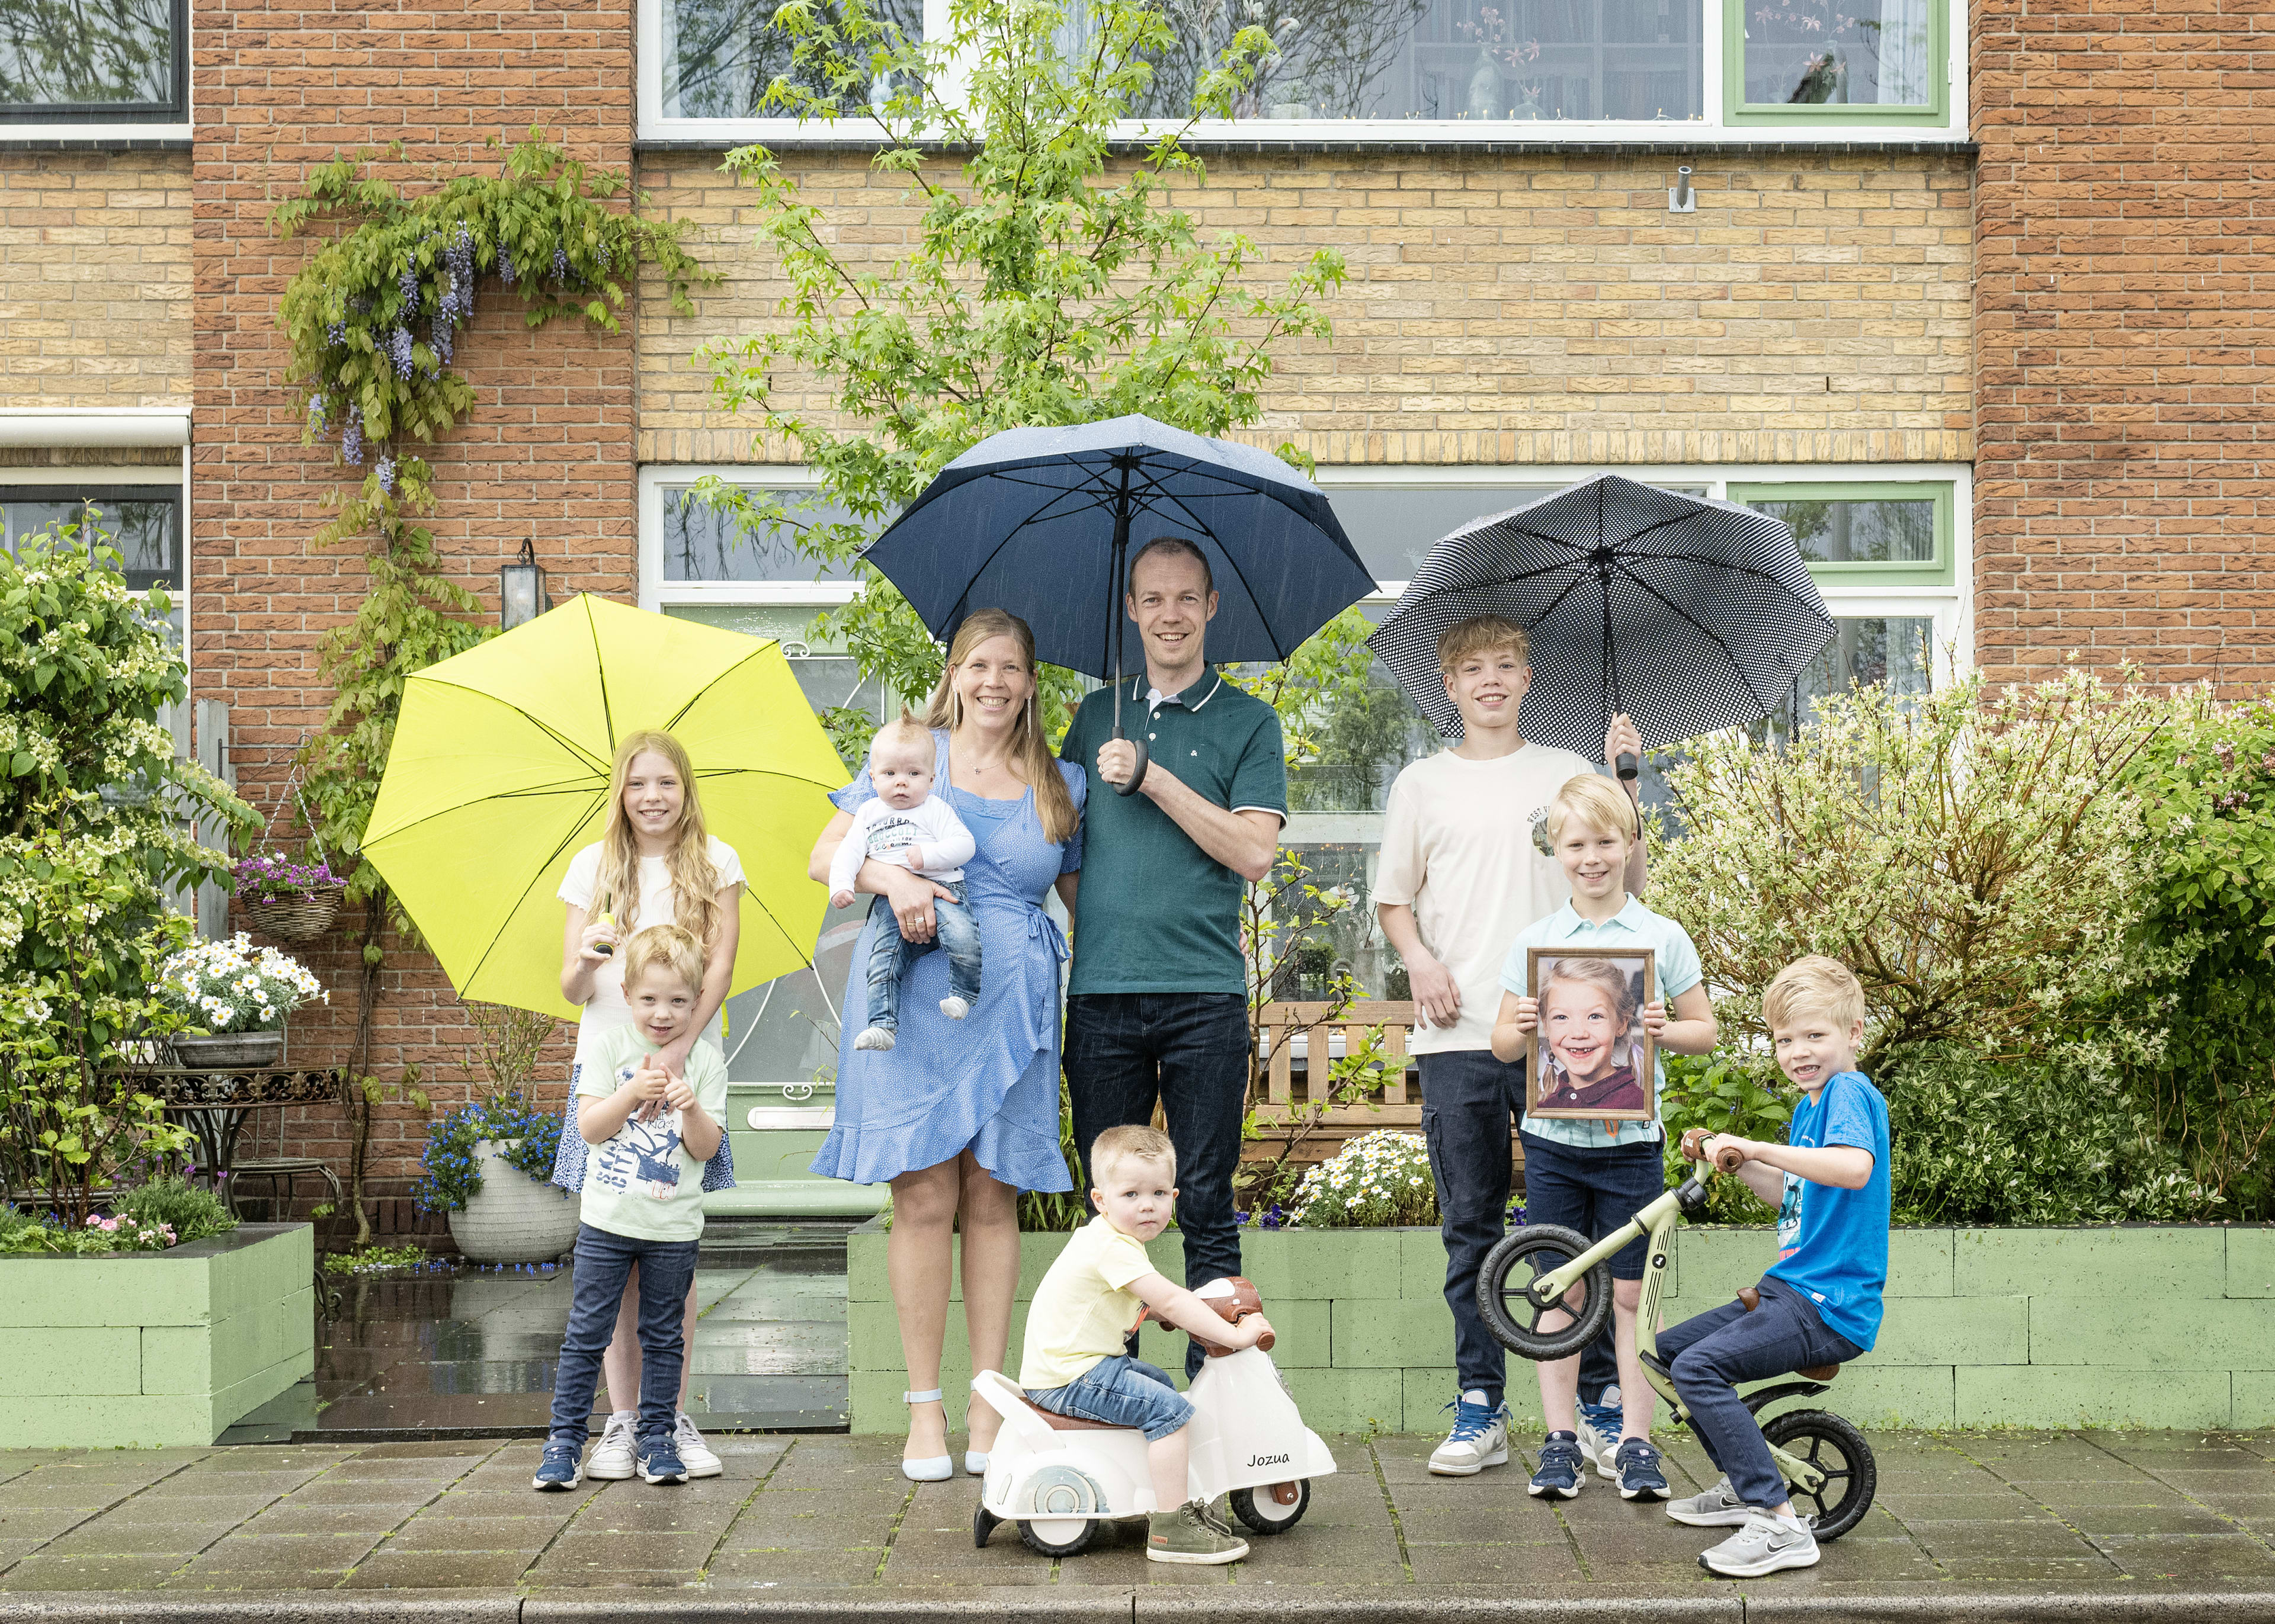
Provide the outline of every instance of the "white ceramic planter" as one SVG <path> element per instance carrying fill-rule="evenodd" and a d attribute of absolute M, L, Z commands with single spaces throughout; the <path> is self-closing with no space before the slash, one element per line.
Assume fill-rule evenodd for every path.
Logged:
<path fill-rule="evenodd" d="M 505 1160 L 501 1143 L 481 1139 L 474 1147 L 482 1185 L 463 1208 L 450 1212 L 449 1225 L 455 1244 L 470 1261 L 488 1264 L 551 1262 L 572 1250 L 579 1225 L 579 1198 L 548 1182 L 539 1182 Z"/>

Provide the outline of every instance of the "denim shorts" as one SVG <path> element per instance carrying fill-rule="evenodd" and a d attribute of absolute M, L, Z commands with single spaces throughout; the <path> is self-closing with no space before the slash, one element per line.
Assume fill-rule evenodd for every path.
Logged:
<path fill-rule="evenodd" d="M 1524 1131 L 1524 1214 L 1527 1224 L 1559 1225 L 1576 1231 L 1592 1241 L 1604 1238 L 1665 1192 L 1666 1182 L 1662 1142 L 1659 1139 L 1598 1147 L 1571 1146 Z M 1647 1246 L 1640 1237 L 1613 1256 L 1610 1271 L 1616 1280 L 1641 1280 Z"/>
<path fill-rule="evenodd" d="M 1026 1396 L 1038 1406 L 1061 1415 L 1142 1431 L 1149 1443 L 1160 1440 L 1183 1429 L 1191 1418 L 1194 1407 L 1175 1389 L 1168 1375 L 1150 1363 L 1124 1356 L 1107 1356 L 1073 1382 L 1055 1388 L 1027 1390 Z"/>

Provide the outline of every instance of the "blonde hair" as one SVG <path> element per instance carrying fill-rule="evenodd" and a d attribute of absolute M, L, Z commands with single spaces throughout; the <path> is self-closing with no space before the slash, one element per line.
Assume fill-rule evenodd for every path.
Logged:
<path fill-rule="evenodd" d="M 656 925 L 634 933 L 624 951 L 624 978 L 627 997 L 648 971 L 659 967 L 672 972 L 692 993 L 700 993 L 705 969 L 703 947 L 691 933 L 675 925 Z"/>
<path fill-rule="evenodd" d="M 1015 723 L 1009 755 L 1032 791 L 1046 841 L 1062 845 L 1075 834 L 1078 820 L 1070 793 L 1044 736 L 1039 721 L 1039 681 L 1035 661 L 1033 636 L 1025 621 L 1005 611 L 990 608 L 972 612 L 959 627 L 950 645 L 947 662 L 930 700 L 926 720 L 929 728 L 953 730 L 963 721 L 963 703 L 953 684 L 954 673 L 979 645 L 996 637 L 1010 637 L 1017 645 L 1034 685 Z"/>
<path fill-rule="evenodd" d="M 1624 966 L 1605 958 L 1566 956 L 1553 961 L 1539 995 L 1539 1007 L 1544 1017 L 1550 993 L 1557 982 L 1565 982 L 1594 989 L 1604 993 L 1621 1023 L 1615 1041 L 1627 1042 L 1633 1032 L 1638 1011 L 1635 980 Z"/>
<path fill-rule="evenodd" d="M 684 796 L 676 839 L 665 859 L 674 900 L 675 923 L 707 950 L 722 924 L 716 895 L 722 882 L 709 852 L 707 831 L 690 759 L 680 743 L 666 730 L 640 730 L 628 735 L 619 744 L 613 763 L 600 871 L 588 918 L 610 913 L 623 930 L 629 931 L 636 925 L 640 891 L 639 842 L 624 807 L 626 783 L 634 760 L 644 752 L 663 757 L 679 778 Z"/>
<path fill-rule="evenodd" d="M 1529 659 L 1529 642 L 1525 631 L 1501 616 L 1487 615 L 1463 620 L 1441 633 L 1437 645 L 1441 674 L 1451 674 L 1463 660 L 1480 653 L 1502 649 L 1513 649 L 1520 663 Z"/>
<path fill-rule="evenodd" d="M 872 760 L 879 752 L 896 744 L 906 744 L 912 748 L 921 748 L 926 754 L 929 768 L 934 752 L 933 741 L 926 723 L 904 705 L 898 716 L 881 728 L 872 741 Z"/>
<path fill-rule="evenodd" d="M 1772 1031 L 1795 1025 L 1804 1012 L 1818 1013 L 1845 1031 L 1864 1018 L 1865 1001 L 1861 983 L 1848 967 L 1829 956 L 1811 955 L 1789 963 L 1774 977 L 1763 996 L 1763 1016 Z"/>
<path fill-rule="evenodd" d="M 1091 1149 L 1090 1166 L 1093 1178 L 1103 1183 L 1106 1169 L 1124 1157 L 1165 1164 L 1172 1179 L 1175 1175 L 1176 1155 L 1174 1144 L 1168 1134 L 1149 1125 L 1130 1125 L 1110 1127 L 1097 1137 Z"/>
<path fill-rule="evenodd" d="M 1576 775 L 1565 783 L 1550 804 L 1545 818 L 1546 831 L 1551 842 L 1560 842 L 1566 824 L 1576 817 L 1584 827 L 1620 834 L 1631 842 L 1641 837 L 1636 808 L 1625 791 L 1600 774 L 1591 773 Z"/>

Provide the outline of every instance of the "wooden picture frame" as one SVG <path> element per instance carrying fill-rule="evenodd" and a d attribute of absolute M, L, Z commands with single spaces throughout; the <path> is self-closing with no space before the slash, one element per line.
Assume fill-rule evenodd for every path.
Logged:
<path fill-rule="evenodd" d="M 1649 1122 L 1655 1119 L 1656 1046 L 1642 1022 L 1642 1010 L 1657 988 L 1655 952 L 1646 948 L 1586 948 L 1568 946 L 1528 948 L 1527 986 L 1539 1017 L 1527 1064 L 1527 1114 L 1544 1120 Z M 1572 1082 L 1576 1056 L 1589 1072 L 1581 1082 Z M 1558 990 L 1553 1012 L 1546 994 L 1553 976 Z M 1606 1040 L 1605 1027 L 1621 1019 L 1626 1023 Z M 1565 960 L 1580 974 L 1555 975 Z M 1624 994 L 1614 993 L 1613 977 L 1627 985 Z"/>

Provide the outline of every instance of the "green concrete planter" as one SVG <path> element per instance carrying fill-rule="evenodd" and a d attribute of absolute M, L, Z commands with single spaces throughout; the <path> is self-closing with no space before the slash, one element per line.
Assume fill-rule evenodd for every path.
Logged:
<path fill-rule="evenodd" d="M 245 1225 L 226 1235 L 161 1252 L 88 1258 L 0 1256 L 0 1436 L 12 1447 L 147 1447 L 211 1444 L 237 1419 L 314 1372 L 314 1229 L 307 1224 Z"/>
<path fill-rule="evenodd" d="M 1893 1234 L 1885 1325 L 1874 1352 L 1842 1373 L 1828 1402 L 1859 1424 L 2215 1427 L 2275 1425 L 2275 1227 L 2127 1226 L 2067 1229 L 1902 1229 Z M 1258 1287 L 1280 1339 L 1274 1355 L 1310 1425 L 1319 1431 L 1434 1431 L 1454 1391 L 1451 1318 L 1443 1298 L 1444 1250 L 1434 1228 L 1251 1232 L 1243 1236 L 1244 1269 Z M 902 1431 L 905 1380 L 885 1269 L 886 1233 L 873 1222 L 850 1237 L 849 1279 L 852 1431 Z M 1669 1324 L 1729 1300 L 1738 1286 L 1754 1283 L 1774 1256 L 1771 1228 L 1678 1229 L 1665 1308 Z M 1012 1325 L 1011 1360 L 1017 1361 L 1028 1295 L 1067 1238 L 1057 1234 L 1024 1236 L 1020 1294 Z M 1512 1357 L 1508 1399 L 1522 1424 L 1538 1424 L 1537 1393 L 1523 1362 Z M 955 1389 L 970 1379 L 959 1311 L 951 1313 L 943 1385 Z M 1167 1368 L 1182 1368 L 1183 1338 L 1146 1325 L 1143 1356 Z M 1182 1243 L 1172 1234 L 1150 1249 L 1165 1275 L 1182 1278 Z"/>

